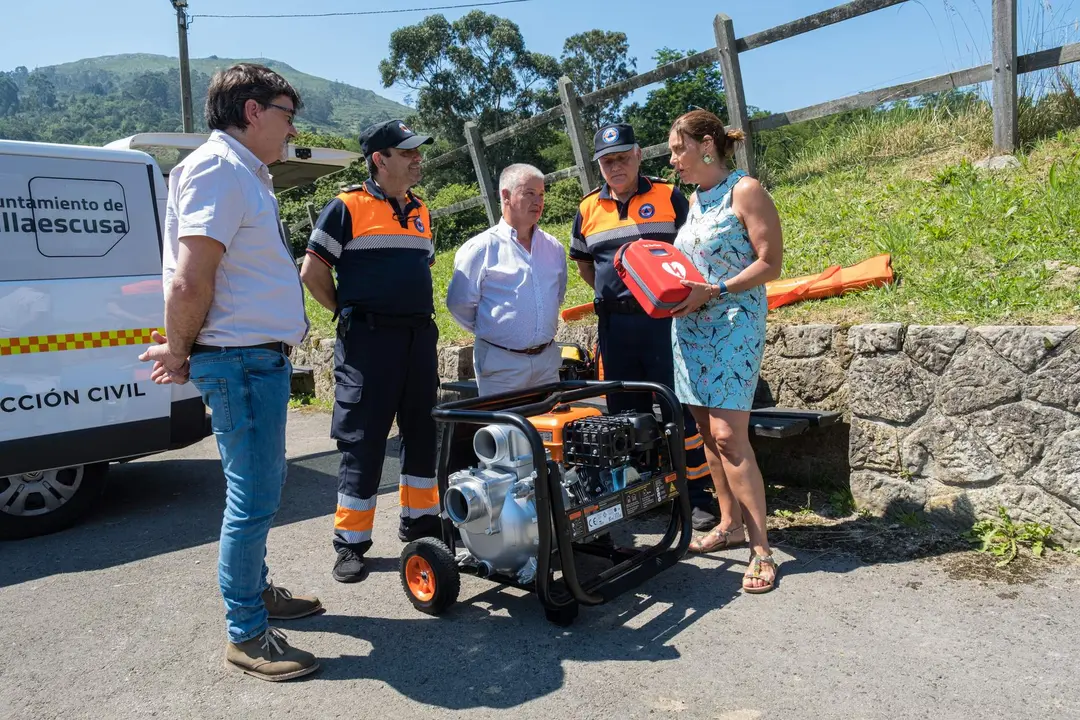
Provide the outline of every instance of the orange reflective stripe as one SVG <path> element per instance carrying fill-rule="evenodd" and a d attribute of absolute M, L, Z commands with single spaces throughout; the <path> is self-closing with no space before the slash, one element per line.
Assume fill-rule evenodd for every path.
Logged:
<path fill-rule="evenodd" d="M 368 237 L 375 238 L 390 236 L 402 236 L 432 240 L 430 213 L 426 205 L 422 202 L 411 210 L 406 226 L 403 228 L 390 202 L 373 196 L 364 187 L 355 191 L 343 192 L 337 196 L 348 208 L 353 224 L 351 242 L 356 243 L 359 239 Z M 362 241 L 357 247 L 361 249 L 367 249 Z"/>
<path fill-rule="evenodd" d="M 693 450 L 702 447 L 704 443 L 701 434 L 695 434 L 685 440 L 685 450 Z"/>
<path fill-rule="evenodd" d="M 354 510 L 338 505 L 335 517 L 335 529 L 357 532 L 371 531 L 373 528 L 375 509 L 365 510 Z"/>
<path fill-rule="evenodd" d="M 438 487 L 423 489 L 401 485 L 399 491 L 400 503 L 402 507 L 410 508 L 416 510 L 426 509 L 438 506 L 439 500 Z"/>
<path fill-rule="evenodd" d="M 706 463 L 696 467 L 687 469 L 687 479 L 692 480 L 699 479 L 708 475 L 709 473 L 709 468 L 707 463 Z"/>
<path fill-rule="evenodd" d="M 623 239 L 627 242 L 643 237 L 650 237 L 650 231 L 669 235 L 673 233 L 676 216 L 671 200 L 673 186 L 667 182 L 650 179 L 651 187 L 647 192 L 636 194 L 630 200 L 625 218 L 620 218 L 618 205 L 614 199 L 600 198 L 600 192 L 594 192 L 586 196 L 578 206 L 582 217 L 581 232 L 588 245 L 603 241 L 603 236 L 595 237 L 621 228 L 631 233 Z M 641 233 L 632 233 L 635 228 L 641 229 Z"/>

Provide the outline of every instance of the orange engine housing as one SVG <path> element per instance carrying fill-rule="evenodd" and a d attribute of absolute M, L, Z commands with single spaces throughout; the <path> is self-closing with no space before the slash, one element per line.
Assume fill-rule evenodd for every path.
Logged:
<path fill-rule="evenodd" d="M 550 451 L 552 459 L 556 462 L 562 462 L 563 456 L 563 427 L 568 423 L 586 417 L 603 415 L 597 407 L 581 405 L 572 406 L 563 404 L 557 406 L 549 413 L 528 417 L 528 419 L 537 430 L 541 437 L 545 447 Z"/>

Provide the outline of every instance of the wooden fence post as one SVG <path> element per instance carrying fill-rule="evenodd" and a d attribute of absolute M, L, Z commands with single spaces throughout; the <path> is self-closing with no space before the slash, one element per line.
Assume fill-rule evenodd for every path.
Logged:
<path fill-rule="evenodd" d="M 316 228 L 319 213 L 316 209 L 313 203 L 308 202 L 310 203 L 306 203 L 306 208 L 312 231 Z"/>
<path fill-rule="evenodd" d="M 1016 151 L 1019 145 L 1017 95 L 1017 0 L 993 0 L 993 42 L 992 57 L 993 73 L 992 96 L 993 122 L 993 141 L 995 154 L 1010 154 Z"/>
<path fill-rule="evenodd" d="M 588 193 L 598 185 L 596 173 L 593 165 L 591 136 L 586 134 L 581 117 L 579 99 L 570 79 L 566 76 L 562 76 L 559 80 L 558 86 L 567 129 L 575 159 L 579 170 L 579 177 L 583 193 Z"/>
<path fill-rule="evenodd" d="M 465 123 L 464 128 L 469 152 L 471 156 L 488 220 L 490 225 L 495 225 L 501 216 L 498 193 L 489 171 L 485 157 L 482 137 L 475 122 L 470 121 Z"/>
<path fill-rule="evenodd" d="M 751 131 L 741 73 L 732 19 L 721 12 L 714 17 L 714 31 L 726 96 L 730 126 L 741 130 L 746 134 L 746 138 L 736 151 L 736 159 L 738 166 L 752 176 L 756 173 L 756 163 L 752 144 Z"/>

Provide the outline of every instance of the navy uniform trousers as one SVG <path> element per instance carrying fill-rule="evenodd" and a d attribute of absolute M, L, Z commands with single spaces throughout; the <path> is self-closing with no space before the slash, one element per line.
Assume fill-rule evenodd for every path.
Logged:
<path fill-rule="evenodd" d="M 606 311 L 601 303 L 597 308 L 599 342 L 604 378 L 613 380 L 655 382 L 674 388 L 674 376 L 671 331 L 672 320 L 652 318 L 642 312 L 624 313 Z M 689 499 L 692 507 L 701 509 L 715 516 L 719 515 L 713 498 L 705 489 L 711 486 L 711 477 L 704 450 L 704 443 L 695 420 L 684 405 L 684 438 Z M 610 413 L 630 411 L 653 413 L 652 393 L 621 393 L 611 394 L 607 402 Z"/>
<path fill-rule="evenodd" d="M 377 496 L 380 484 L 387 440 L 395 415 L 400 433 L 400 475 L 398 479 L 400 504 L 399 536 L 403 541 L 439 533 L 439 500 L 436 479 L 436 431 L 432 413 L 438 390 L 437 351 L 438 329 L 431 316 L 390 316 L 366 314 L 354 308 L 346 308 L 339 319 L 335 356 L 335 400 L 331 433 L 341 452 L 334 536 L 335 548 L 349 547 L 362 556 L 370 547 Z"/>

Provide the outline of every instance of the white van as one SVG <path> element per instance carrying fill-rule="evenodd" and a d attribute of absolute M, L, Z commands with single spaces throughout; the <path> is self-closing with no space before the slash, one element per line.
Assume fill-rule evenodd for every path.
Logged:
<path fill-rule="evenodd" d="M 165 148 L 177 157 L 204 142 L 206 135 L 155 133 L 130 137 L 101 148 L 0 140 L 0 539 L 23 538 L 60 530 L 78 520 L 101 494 L 109 464 L 186 446 L 204 438 L 210 433 L 207 411 L 193 385 L 157 385 L 149 379 L 150 365 L 137 360 L 142 348 L 152 343 L 150 332 L 163 328 L 164 302 L 161 279 L 162 240 L 168 161 L 161 165 L 145 150 Z M 271 168 L 278 191 L 347 167 L 360 155 L 344 151 L 289 146 L 289 160 Z"/>

